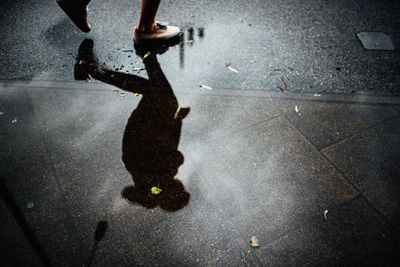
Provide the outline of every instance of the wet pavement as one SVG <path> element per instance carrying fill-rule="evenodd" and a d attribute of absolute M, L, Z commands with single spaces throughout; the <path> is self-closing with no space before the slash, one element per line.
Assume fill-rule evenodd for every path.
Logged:
<path fill-rule="evenodd" d="M 395 266 L 399 260 L 400 163 L 399 33 L 398 29 L 400 5 L 395 1 L 251 1 L 227 1 L 223 3 L 202 1 L 162 2 L 157 17 L 182 27 L 184 35 L 182 43 L 165 50 L 138 51 L 132 46 L 131 33 L 138 16 L 140 2 L 126 1 L 117 5 L 112 1 L 94 1 L 90 5 L 89 20 L 94 27 L 90 34 L 79 33 L 54 2 L 2 1 L 1 34 L 0 104 L 1 212 L 1 263 L 5 266 L 136 266 L 179 266 L 372 265 Z M 356 35 L 361 32 L 385 32 L 393 42 L 395 51 L 365 50 Z M 249 241 L 255 235 L 260 246 L 252 247 Z M 150 194 L 153 186 L 162 190 L 159 195 Z"/>

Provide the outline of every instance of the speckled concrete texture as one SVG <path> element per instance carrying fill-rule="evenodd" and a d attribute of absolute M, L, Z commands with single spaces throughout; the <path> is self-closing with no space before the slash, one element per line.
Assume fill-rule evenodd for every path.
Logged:
<path fill-rule="evenodd" d="M 395 266 L 399 260 L 399 148 L 400 122 L 398 29 L 400 5 L 395 1 L 301 1 L 297 0 L 279 1 L 162 1 L 157 18 L 182 27 L 183 41 L 168 49 L 148 49 L 150 53 L 143 59 L 143 52 L 135 49 L 132 42 L 132 30 L 139 16 L 140 1 L 91 1 L 89 19 L 94 28 L 90 34 L 80 33 L 53 1 L 17 1 L 1 1 L 0 59 L 3 63 L 0 73 L 0 156 L 1 266 L 203 266 L 374 265 Z M 382 31 L 389 35 L 395 44 L 395 51 L 370 51 L 363 48 L 355 34 L 362 31 Z M 255 235 L 260 247 L 252 247 L 249 241 Z M 153 186 L 162 190 L 159 195 L 151 194 Z"/>

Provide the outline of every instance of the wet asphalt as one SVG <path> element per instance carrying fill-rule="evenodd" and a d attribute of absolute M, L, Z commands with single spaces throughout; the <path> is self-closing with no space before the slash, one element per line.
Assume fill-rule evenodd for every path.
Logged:
<path fill-rule="evenodd" d="M 295 0 L 247 1 L 162 1 L 157 19 L 181 27 L 184 40 L 169 49 L 145 49 L 139 53 L 133 46 L 132 30 L 138 19 L 140 1 L 92 1 L 89 6 L 90 34 L 81 33 L 60 10 L 55 1 L 1 1 L 0 62 L 0 224 L 0 266 L 315 266 L 394 266 L 399 262 L 400 182 L 400 108 L 399 49 L 400 1 Z M 357 37 L 358 32 L 383 32 L 390 37 L 395 47 L 393 51 L 365 50 Z M 151 194 L 153 187 L 161 189 L 160 195 Z"/>

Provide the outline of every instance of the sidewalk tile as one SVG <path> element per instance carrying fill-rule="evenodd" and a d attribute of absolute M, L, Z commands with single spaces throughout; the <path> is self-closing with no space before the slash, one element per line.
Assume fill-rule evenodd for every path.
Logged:
<path fill-rule="evenodd" d="M 314 101 L 291 100 L 281 99 L 274 102 L 286 115 L 291 122 L 319 149 L 321 149 L 340 140 L 358 133 L 364 129 L 373 125 L 391 118 L 398 114 L 398 109 L 392 106 L 378 105 L 371 103 L 362 104 L 358 103 L 342 103 Z M 294 111 L 297 105 L 298 112 Z"/>
<path fill-rule="evenodd" d="M 396 265 L 399 259 L 398 251 L 399 247 L 395 240 L 398 238 L 381 215 L 376 210 L 372 209 L 364 199 L 356 198 L 346 203 L 342 206 L 329 210 L 326 221 L 323 216 L 319 216 L 292 228 L 293 229 L 278 240 L 271 244 L 261 244 L 261 248 L 255 252 L 263 265 L 272 266 L 305 265 L 310 266 L 339 266 L 352 264 L 356 265 L 373 266 L 392 266 Z"/>
<path fill-rule="evenodd" d="M 322 151 L 344 174 L 349 179 L 354 183 L 365 196 L 370 201 L 391 221 L 398 224 L 400 219 L 399 215 L 400 209 L 399 205 L 400 201 L 400 184 L 398 179 L 400 176 L 400 143 L 399 139 L 400 133 L 400 120 L 398 117 L 394 119 L 363 132 L 358 135 L 327 148 Z"/>
<path fill-rule="evenodd" d="M 353 188 L 319 153 L 308 141 L 304 139 L 292 125 L 284 119 L 277 118 L 229 137 L 192 149 L 189 145 L 185 145 L 184 150 L 198 170 L 200 176 L 209 188 L 207 196 L 216 208 L 241 231 L 243 236 L 249 239 L 254 235 L 258 235 L 261 242 L 270 242 L 278 237 L 288 229 L 293 222 L 323 213 L 325 209 L 338 205 L 356 196 L 357 192 Z"/>

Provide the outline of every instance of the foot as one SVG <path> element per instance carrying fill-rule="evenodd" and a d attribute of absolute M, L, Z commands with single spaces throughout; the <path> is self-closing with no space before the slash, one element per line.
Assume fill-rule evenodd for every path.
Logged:
<path fill-rule="evenodd" d="M 148 45 L 155 44 L 153 45 L 166 44 L 180 38 L 180 31 L 179 27 L 167 25 L 157 22 L 148 30 L 148 29 L 136 27 L 134 30 L 134 40 L 135 44 L 150 44 Z"/>
<path fill-rule="evenodd" d="M 58 4 L 61 8 L 69 17 L 78 28 L 85 33 L 90 31 L 91 27 L 87 20 L 87 4 L 88 4 L 90 0 L 57 0 Z"/>

